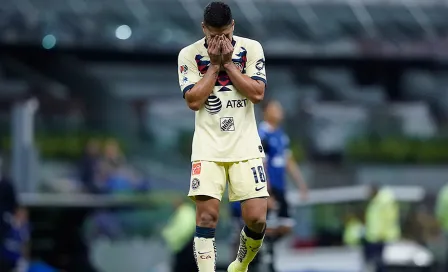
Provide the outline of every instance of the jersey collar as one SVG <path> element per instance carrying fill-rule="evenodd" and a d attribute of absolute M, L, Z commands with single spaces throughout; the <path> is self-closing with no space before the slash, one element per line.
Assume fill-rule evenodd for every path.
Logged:
<path fill-rule="evenodd" d="M 208 46 L 206 38 L 204 38 L 204 47 L 207 48 L 208 48 Z M 232 39 L 232 46 L 234 47 L 236 43 L 235 39 L 233 37 Z"/>

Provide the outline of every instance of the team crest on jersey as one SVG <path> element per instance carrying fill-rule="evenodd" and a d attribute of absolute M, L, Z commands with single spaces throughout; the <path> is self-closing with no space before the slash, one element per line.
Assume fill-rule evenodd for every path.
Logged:
<path fill-rule="evenodd" d="M 188 70 L 188 66 L 186 65 L 181 65 L 179 69 L 181 74 L 185 74 L 183 75 L 187 74 Z"/>
<path fill-rule="evenodd" d="M 244 72 L 243 71 L 244 68 L 242 64 L 238 62 L 234 62 L 234 63 L 238 68 L 240 71 L 240 72 Z"/>
<path fill-rule="evenodd" d="M 193 190 L 197 190 L 199 188 L 200 184 L 200 183 L 199 179 L 195 178 L 193 179 L 192 179 L 191 183 L 191 187 Z"/>

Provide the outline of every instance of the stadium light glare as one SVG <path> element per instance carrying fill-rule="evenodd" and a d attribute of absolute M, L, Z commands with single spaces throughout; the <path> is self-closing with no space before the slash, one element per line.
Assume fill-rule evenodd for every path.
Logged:
<path fill-rule="evenodd" d="M 55 36 L 51 34 L 47 35 L 42 39 L 42 47 L 48 50 L 54 48 L 56 44 L 56 40 L 57 41 Z"/>
<path fill-rule="evenodd" d="M 125 40 L 130 38 L 132 34 L 132 32 L 131 28 L 127 25 L 122 25 L 116 28 L 115 34 L 116 38 L 120 39 L 121 40 Z"/>

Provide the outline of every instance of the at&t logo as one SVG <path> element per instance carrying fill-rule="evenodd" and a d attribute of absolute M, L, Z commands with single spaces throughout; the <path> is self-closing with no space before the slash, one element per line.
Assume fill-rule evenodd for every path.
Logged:
<path fill-rule="evenodd" d="M 206 102 L 204 106 L 207 111 L 208 112 L 213 115 L 219 113 L 222 108 L 222 103 L 220 99 L 216 96 L 212 94 L 213 95 L 210 95 Z"/>

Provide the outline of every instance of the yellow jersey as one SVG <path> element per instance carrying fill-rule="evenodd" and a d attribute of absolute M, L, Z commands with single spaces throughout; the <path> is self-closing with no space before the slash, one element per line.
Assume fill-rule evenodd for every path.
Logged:
<path fill-rule="evenodd" d="M 200 160 L 222 162 L 233 162 L 265 157 L 258 133 L 254 109 L 254 104 L 236 89 L 225 71 L 220 71 L 214 88 L 204 105 L 195 113 L 195 128 L 192 146 L 192 153 L 191 160 L 196 162 Z M 184 95 L 201 79 L 206 72 L 210 64 L 205 37 L 181 50 L 178 57 L 178 72 L 180 88 Z M 232 60 L 242 73 L 256 80 L 263 81 L 266 85 L 265 57 L 261 44 L 257 41 L 242 37 L 234 36 L 232 42 L 234 49 Z"/>

